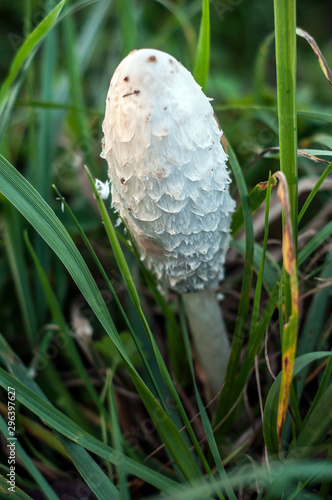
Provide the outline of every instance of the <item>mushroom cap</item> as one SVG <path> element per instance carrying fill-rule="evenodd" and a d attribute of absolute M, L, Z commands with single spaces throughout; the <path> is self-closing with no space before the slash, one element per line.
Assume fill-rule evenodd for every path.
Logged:
<path fill-rule="evenodd" d="M 229 242 L 230 221 L 235 204 L 229 194 L 230 179 L 226 164 L 227 157 L 220 142 L 221 132 L 216 121 L 209 101 L 188 70 L 170 54 L 152 49 L 141 49 L 130 53 L 119 65 L 113 75 L 108 92 L 103 130 L 104 134 L 102 156 L 108 162 L 111 185 L 112 205 L 126 222 L 144 262 L 164 287 L 170 288 L 180 293 L 198 291 L 210 286 L 223 276 L 223 266 Z"/>

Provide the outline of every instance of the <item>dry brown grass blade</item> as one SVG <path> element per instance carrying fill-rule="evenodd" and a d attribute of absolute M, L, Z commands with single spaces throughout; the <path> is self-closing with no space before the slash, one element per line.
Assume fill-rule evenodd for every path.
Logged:
<path fill-rule="evenodd" d="M 283 328 L 282 349 L 282 375 L 279 399 L 277 421 L 277 432 L 279 440 L 279 449 L 281 445 L 281 430 L 286 417 L 291 386 L 294 363 L 296 351 L 298 322 L 298 304 L 299 300 L 297 270 L 297 262 L 291 222 L 290 203 L 287 182 L 285 176 L 282 172 L 277 172 L 273 175 L 279 180 L 278 189 L 278 196 L 282 205 L 284 217 L 284 225 L 282 246 L 283 250 L 283 263 L 290 280 L 291 300 L 291 314 Z"/>
<path fill-rule="evenodd" d="M 300 28 L 296 28 L 296 34 L 302 37 L 308 42 L 315 54 L 317 58 L 321 68 L 325 76 L 331 85 L 332 85 L 332 74 L 327 64 L 325 59 L 322 54 L 314 38 L 305 31 Z"/>
<path fill-rule="evenodd" d="M 275 152 L 280 151 L 280 147 L 270 147 L 263 150 L 254 157 L 247 166 L 246 169 L 247 170 L 256 162 L 261 158 L 267 154 L 271 152 Z M 326 160 L 320 158 L 307 152 L 301 150 L 297 150 L 297 154 L 300 156 L 304 157 L 313 161 L 317 163 L 323 163 L 328 165 L 330 162 Z"/>

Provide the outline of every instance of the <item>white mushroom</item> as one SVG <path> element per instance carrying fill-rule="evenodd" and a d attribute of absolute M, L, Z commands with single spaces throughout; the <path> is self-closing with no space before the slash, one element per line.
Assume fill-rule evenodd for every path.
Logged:
<path fill-rule="evenodd" d="M 107 97 L 105 118 L 103 124 L 104 139 L 102 156 L 108 162 L 111 185 L 112 205 L 126 222 L 143 261 L 155 276 L 162 287 L 171 289 L 182 294 L 198 356 L 205 372 L 209 387 L 214 394 L 221 388 L 229 353 L 229 344 L 222 319 L 220 307 L 215 298 L 214 288 L 225 273 L 223 267 L 229 243 L 230 220 L 235 204 L 229 194 L 230 177 L 226 165 L 227 157 L 220 143 L 221 134 L 208 99 L 187 69 L 173 57 L 166 53 L 151 49 L 144 49 L 132 52 L 119 64 L 112 78 Z"/>

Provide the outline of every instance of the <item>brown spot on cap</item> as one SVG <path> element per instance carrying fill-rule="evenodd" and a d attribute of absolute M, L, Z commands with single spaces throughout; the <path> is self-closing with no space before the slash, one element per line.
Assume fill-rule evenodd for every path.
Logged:
<path fill-rule="evenodd" d="M 124 184 L 125 183 L 125 179 L 122 177 L 120 180 L 121 184 Z"/>
<path fill-rule="evenodd" d="M 152 55 L 147 59 L 147 62 L 153 62 L 153 63 L 157 61 L 156 56 Z"/>
<path fill-rule="evenodd" d="M 127 77 L 124 77 L 124 81 L 128 82 L 129 80 L 129 76 L 125 76 Z"/>
<path fill-rule="evenodd" d="M 130 93 L 125 94 L 121 97 L 124 97 L 122 98 L 127 97 L 131 95 L 138 95 L 140 92 L 140 90 L 135 90 L 132 92 L 128 92 Z"/>
<path fill-rule="evenodd" d="M 170 64 L 174 64 L 174 61 L 170 58 L 169 60 Z"/>

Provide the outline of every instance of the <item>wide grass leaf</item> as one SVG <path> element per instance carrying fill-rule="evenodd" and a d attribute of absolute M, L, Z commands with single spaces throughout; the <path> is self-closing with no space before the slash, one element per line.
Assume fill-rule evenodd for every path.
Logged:
<path fill-rule="evenodd" d="M 63 263 L 68 270 L 76 284 L 107 333 L 116 346 L 140 395 L 141 399 L 152 419 L 158 432 L 178 466 L 188 480 L 199 476 L 198 468 L 183 438 L 172 421 L 144 383 L 129 358 L 122 344 L 120 337 L 98 288 L 86 264 L 67 231 L 54 212 L 41 196 L 7 160 L 0 155 L 0 191 L 24 216 L 42 237 Z"/>
<path fill-rule="evenodd" d="M 300 435 L 299 435 L 293 448 L 289 453 L 289 457 L 312 457 L 315 453 L 314 447 L 317 448 L 316 454 L 322 451 L 319 447 L 330 430 L 332 425 L 331 401 L 332 395 L 332 385 L 330 385 L 322 395 L 320 399 L 302 428 Z M 328 448 L 328 443 L 326 443 L 326 448 Z"/>
<path fill-rule="evenodd" d="M 13 492 L 8 491 L 8 487 L 7 478 L 6 478 L 1 475 L 0 476 L 0 498 L 8 500 L 34 500 L 30 496 L 25 493 L 20 489 L 16 486 L 15 487 L 15 491 Z"/>
<path fill-rule="evenodd" d="M 20 459 L 21 463 L 31 476 L 36 482 L 40 487 L 44 494 L 48 500 L 59 500 L 59 498 L 52 489 L 35 465 L 22 446 L 18 440 L 15 440 L 15 452 Z M 8 425 L 0 414 L 0 430 L 7 440 L 9 438 L 8 431 Z M 8 484 L 7 482 L 6 487 L 7 495 L 8 493 Z M 0 497 L 1 495 L 1 484 L 0 486 Z M 8 441 L 7 445 L 13 442 Z M 20 498 L 19 494 L 18 496 L 14 498 Z"/>
<path fill-rule="evenodd" d="M 55 434 L 68 453 L 75 466 L 86 483 L 97 497 L 100 500 L 120 500 L 120 495 L 118 490 L 108 478 L 97 464 L 91 457 L 87 451 L 79 445 L 73 442 L 56 432 Z"/>
<path fill-rule="evenodd" d="M 74 443 L 59 433 L 55 432 L 55 439 L 61 448 L 67 451 L 69 456 L 85 481 L 100 500 L 117 499 L 119 495 L 119 492 L 84 448 Z M 0 352 L 4 354 L 3 361 L 7 368 L 24 386 L 32 391 L 39 397 L 50 404 L 51 403 L 36 382 L 28 375 L 28 371 L 21 361 L 15 354 L 0 333 Z M 53 493 L 43 477 L 37 469 L 38 474 L 35 474 L 34 465 L 21 446 L 18 450 L 23 463 L 50 500 L 58 500 L 58 496 Z M 44 428 L 42 426 L 39 431 L 39 436 Z M 0 420 L 0 428 L 2 431 L 1 424 Z"/>
<path fill-rule="evenodd" d="M 277 457 L 279 452 L 279 443 L 277 429 L 278 402 L 282 375 L 281 371 L 271 387 L 265 404 L 263 422 L 263 431 L 265 444 L 268 452 L 272 457 Z M 331 355 L 332 353 L 326 352 L 316 352 L 305 354 L 295 359 L 294 365 L 293 376 L 294 377 L 305 367 L 315 361 Z"/>
<path fill-rule="evenodd" d="M 78 444 L 100 457 L 122 468 L 129 473 L 134 475 L 162 490 L 169 491 L 176 489 L 177 483 L 169 479 L 161 474 L 150 469 L 146 466 L 114 450 L 83 430 L 75 423 L 51 404 L 33 391 L 28 388 L 18 380 L 0 368 L 0 385 L 7 390 L 8 386 L 16 388 L 16 399 L 28 408 L 52 428 L 72 441 Z"/>

